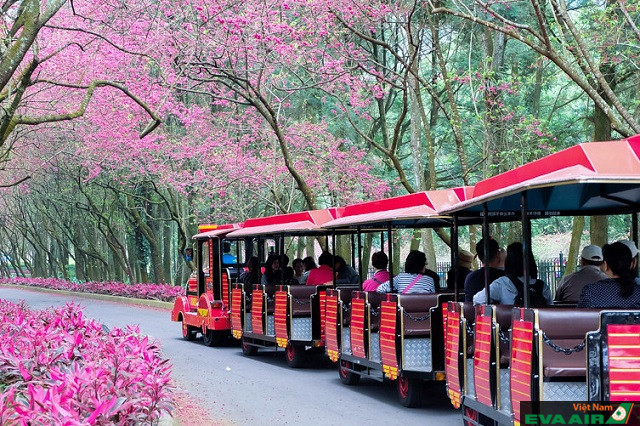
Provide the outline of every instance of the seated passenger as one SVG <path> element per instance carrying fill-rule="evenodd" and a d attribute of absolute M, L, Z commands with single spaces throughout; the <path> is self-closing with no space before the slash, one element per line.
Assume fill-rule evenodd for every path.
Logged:
<path fill-rule="evenodd" d="M 336 284 L 360 284 L 360 277 L 358 273 L 354 268 L 347 264 L 345 260 L 340 256 L 335 256 L 334 261 L 335 269 L 337 273 Z"/>
<path fill-rule="evenodd" d="M 294 275 L 295 273 L 293 268 L 288 266 L 282 269 L 282 278 L 283 276 L 282 284 L 285 285 L 290 285 L 288 286 L 295 285 L 295 286 L 300 285 L 300 284 L 297 279 L 295 279 Z"/>
<path fill-rule="evenodd" d="M 223 246 L 222 264 L 224 265 L 235 266 L 237 263 L 237 257 L 231 253 L 231 243 L 228 241 L 223 241 L 222 248 Z"/>
<path fill-rule="evenodd" d="M 393 287 L 388 280 L 382 284 L 375 290 L 379 293 L 397 292 L 403 294 L 435 293 L 435 288 L 434 281 L 430 276 L 425 275 L 426 265 L 426 255 L 422 252 L 413 249 L 408 255 L 405 262 L 405 272 L 399 274 L 393 278 Z"/>
<path fill-rule="evenodd" d="M 437 272 L 434 271 L 425 267 L 428 263 L 425 266 L 424 275 L 425 275 L 429 277 L 433 280 L 434 284 L 434 289 L 438 290 L 440 287 L 440 277 Z"/>
<path fill-rule="evenodd" d="M 379 286 L 384 282 L 388 282 L 390 279 L 390 275 L 387 269 L 388 263 L 388 256 L 383 252 L 377 252 L 372 255 L 371 263 L 375 271 L 374 276 L 370 279 L 364 281 L 362 287 L 363 291 L 376 291 Z"/>
<path fill-rule="evenodd" d="M 302 259 L 298 258 L 295 258 L 292 264 L 294 272 L 294 278 L 298 281 L 298 285 L 299 284 L 305 285 L 307 276 L 304 273 L 304 263 Z"/>
<path fill-rule="evenodd" d="M 320 256 L 318 260 L 320 266 L 314 269 L 311 269 L 309 273 L 306 281 L 306 285 L 323 285 L 327 284 L 332 285 L 333 283 L 333 256 L 331 253 L 324 251 Z"/>
<path fill-rule="evenodd" d="M 466 277 L 471 273 L 471 269 L 473 266 L 473 254 L 466 250 L 460 249 L 458 252 L 458 280 L 457 278 L 458 283 L 457 287 L 459 291 L 464 289 L 464 285 Z M 447 272 L 446 291 L 455 291 L 455 271 L 453 267 Z"/>
<path fill-rule="evenodd" d="M 463 301 L 472 302 L 475 294 L 484 289 L 485 284 L 484 271 L 488 265 L 488 282 L 489 284 L 498 278 L 504 275 L 504 269 L 505 251 L 501 250 L 498 242 L 494 238 L 489 238 L 489 244 L 488 257 L 484 253 L 484 239 L 481 239 L 475 246 L 477 255 L 483 266 L 477 270 L 471 272 L 466 278 L 464 284 L 465 297 Z"/>
<path fill-rule="evenodd" d="M 259 259 L 253 255 L 247 262 L 247 270 L 243 271 L 240 276 L 240 280 L 245 286 L 245 291 L 249 291 L 252 284 L 257 284 L 261 282 L 261 277 Z"/>
<path fill-rule="evenodd" d="M 581 251 L 580 270 L 571 274 L 565 275 L 560 282 L 556 291 L 555 301 L 577 303 L 579 299 L 583 289 L 586 284 L 594 283 L 607 278 L 607 276 L 601 269 L 603 261 L 602 249 L 595 245 L 588 245 Z"/>
<path fill-rule="evenodd" d="M 267 259 L 265 266 L 265 271 L 262 277 L 261 282 L 262 285 L 276 285 L 281 284 L 282 278 L 282 273 L 280 267 L 280 256 L 274 254 L 270 254 Z"/>
<path fill-rule="evenodd" d="M 632 257 L 631 268 L 634 274 L 636 284 L 640 284 L 640 278 L 637 277 L 638 263 L 638 256 L 639 252 L 634 242 L 629 240 L 620 240 L 620 242 L 624 244 L 628 247 L 631 252 Z"/>
<path fill-rule="evenodd" d="M 304 267 L 304 275 L 305 285 L 308 276 L 311 270 L 317 268 L 315 261 L 312 256 L 308 256 L 303 259 Z"/>
<path fill-rule="evenodd" d="M 603 247 L 604 268 L 605 272 L 609 278 L 593 283 L 585 285 L 579 299 L 578 307 L 593 308 L 607 308 L 636 309 L 640 308 L 640 287 L 635 282 L 635 271 L 631 269 L 632 261 L 632 253 L 624 243 L 617 242 Z"/>
<path fill-rule="evenodd" d="M 506 275 L 497 279 L 490 284 L 489 289 L 490 303 L 522 306 L 524 298 L 524 279 L 523 275 L 524 265 L 524 261 L 522 247 L 522 243 L 517 242 L 510 244 L 507 248 L 507 255 L 505 261 L 505 269 Z M 549 286 L 542 281 L 537 279 L 537 266 L 532 255 L 529 255 L 529 282 L 527 287 L 529 294 L 530 306 L 535 307 L 553 304 Z M 485 290 L 481 289 L 473 298 L 473 304 L 482 304 L 486 303 L 486 297 Z"/>

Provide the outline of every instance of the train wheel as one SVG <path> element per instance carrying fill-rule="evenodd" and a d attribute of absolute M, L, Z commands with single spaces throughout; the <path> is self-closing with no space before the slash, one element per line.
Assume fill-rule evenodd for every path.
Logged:
<path fill-rule="evenodd" d="M 213 330 L 208 330 L 203 336 L 203 341 L 205 345 L 209 347 L 220 346 L 224 340 L 224 336 L 222 332 Z"/>
<path fill-rule="evenodd" d="M 184 339 L 188 341 L 192 341 L 195 340 L 197 331 L 196 327 L 188 325 L 183 320 L 182 323 L 182 334 Z"/>
<path fill-rule="evenodd" d="M 242 353 L 246 356 L 253 356 L 258 352 L 258 348 L 255 346 L 248 344 L 243 338 L 242 343 Z"/>
<path fill-rule="evenodd" d="M 397 385 L 398 395 L 400 402 L 403 406 L 412 408 L 421 406 L 421 398 L 423 382 L 419 380 L 406 378 L 407 377 L 399 377 L 397 380 Z"/>
<path fill-rule="evenodd" d="M 463 422 L 464 426 L 472 426 L 480 424 L 478 423 L 479 413 L 475 410 L 473 410 L 467 407 L 464 407 Z"/>
<path fill-rule="evenodd" d="M 305 348 L 302 346 L 296 345 L 292 345 L 290 342 L 285 349 L 285 356 L 288 366 L 293 368 L 297 368 L 301 367 L 304 363 L 306 357 Z"/>
<path fill-rule="evenodd" d="M 355 373 L 344 367 L 350 366 L 347 362 L 345 366 L 343 366 L 341 361 L 338 368 L 340 380 L 344 384 L 352 386 L 353 385 L 357 385 L 359 382 L 361 377 L 360 374 Z"/>

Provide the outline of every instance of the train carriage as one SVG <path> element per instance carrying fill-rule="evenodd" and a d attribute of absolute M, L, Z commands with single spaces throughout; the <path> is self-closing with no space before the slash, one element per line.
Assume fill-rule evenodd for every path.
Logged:
<path fill-rule="evenodd" d="M 219 344 L 230 335 L 231 326 L 229 318 L 231 274 L 229 268 L 223 262 L 223 238 L 229 233 L 240 228 L 240 224 L 227 224 L 223 225 L 200 225 L 198 234 L 192 236 L 196 244 L 195 255 L 196 270 L 187 281 L 186 295 L 176 298 L 171 315 L 172 321 L 182 322 L 182 335 L 185 340 L 194 340 L 198 333 L 202 334 L 204 342 L 207 346 L 214 346 Z"/>
<path fill-rule="evenodd" d="M 327 290 L 326 313 L 326 325 L 327 353 L 332 361 L 339 362 L 339 375 L 344 384 L 356 384 L 362 375 L 381 380 L 385 378 L 397 381 L 398 397 L 404 406 L 417 406 L 421 400 L 421 389 L 424 380 L 444 380 L 444 367 L 443 304 L 455 298 L 453 293 L 400 295 L 361 291 Z M 359 242 L 361 232 L 383 232 L 387 234 L 387 241 L 392 241 L 392 230 L 397 228 L 450 227 L 452 218 L 440 215 L 438 211 L 465 200 L 471 188 L 457 188 L 451 190 L 429 191 L 349 206 L 345 207 L 342 217 L 326 224 L 325 227 L 344 232 L 357 232 Z M 391 243 L 389 249 L 389 258 L 393 259 Z"/>
<path fill-rule="evenodd" d="M 640 380 L 632 380 L 640 367 L 637 348 L 627 343 L 640 341 L 640 311 L 608 311 L 566 307 L 530 308 L 484 305 L 471 308 L 467 305 L 450 303 L 447 307 L 446 371 L 448 379 L 448 392 L 454 406 L 462 405 L 466 424 L 521 424 L 523 420 L 523 401 L 613 401 L 636 400 L 640 395 Z M 485 234 L 488 221 L 522 220 L 525 258 L 530 255 L 530 219 L 561 215 L 595 215 L 632 214 L 632 235 L 637 245 L 637 212 L 640 205 L 640 137 L 636 136 L 622 141 L 587 143 L 575 146 L 475 184 L 472 198 L 445 212 L 452 215 L 483 217 Z M 524 292 L 526 307 L 528 303 L 528 292 Z M 530 272 L 525 268 L 525 283 Z"/>
<path fill-rule="evenodd" d="M 324 346 L 324 291 L 328 286 L 309 286 L 263 285 L 259 283 L 251 283 L 250 289 L 242 284 L 233 285 L 232 294 L 231 317 L 232 334 L 237 339 L 241 339 L 243 351 L 246 355 L 252 355 L 260 348 L 273 350 L 284 349 L 287 363 L 294 368 L 303 364 L 308 349 L 321 350 Z M 322 225 L 340 216 L 342 209 L 329 209 L 287 214 L 247 220 L 241 229 L 229 234 L 227 238 L 270 238 L 277 242 L 279 254 L 283 254 L 283 240 L 285 236 L 321 236 L 327 234 Z"/>

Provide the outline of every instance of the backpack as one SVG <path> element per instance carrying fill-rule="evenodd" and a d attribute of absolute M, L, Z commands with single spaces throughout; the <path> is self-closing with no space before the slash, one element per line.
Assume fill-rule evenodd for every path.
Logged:
<path fill-rule="evenodd" d="M 538 278 L 535 283 L 529 286 L 529 297 L 530 307 L 534 308 L 547 306 L 547 302 L 543 294 L 544 282 Z M 514 285 L 517 291 L 517 294 L 514 302 L 514 306 L 524 306 L 524 283 L 514 276 L 509 275 L 508 277 Z"/>

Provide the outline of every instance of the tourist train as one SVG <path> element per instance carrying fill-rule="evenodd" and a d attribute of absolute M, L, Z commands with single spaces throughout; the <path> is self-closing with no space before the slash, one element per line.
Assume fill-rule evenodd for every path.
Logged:
<path fill-rule="evenodd" d="M 466 303 L 453 268 L 454 288 L 438 287 L 431 293 L 409 294 L 362 291 L 363 237 L 373 232 L 388 257 L 393 281 L 393 234 L 399 229 L 450 228 L 451 247 L 458 247 L 459 227 L 480 224 L 487 254 L 491 223 L 520 221 L 522 225 L 522 247 L 524 283 L 530 277 L 531 220 L 556 216 L 632 215 L 630 235 L 637 247 L 640 198 L 640 135 L 619 141 L 583 143 L 466 187 L 429 191 L 341 207 L 250 219 L 241 224 L 203 225 L 194 237 L 196 272 L 189 280 L 185 297 L 178 297 L 171 314 L 172 320 L 182 322 L 183 337 L 191 341 L 201 332 L 206 345 L 215 346 L 231 336 L 240 341 L 243 354 L 250 356 L 261 350 L 284 350 L 286 363 L 297 368 L 311 352 L 323 352 L 336 364 L 339 377 L 347 385 L 356 385 L 362 376 L 395 381 L 400 402 L 407 407 L 420 404 L 423 381 L 445 381 L 447 394 L 466 424 L 526 425 L 530 415 L 542 416 L 537 401 L 629 401 L 640 400 L 640 310 L 577 308 L 575 304 L 557 304 L 544 307 L 531 307 L 531 294 L 524 290 L 522 306 Z M 318 285 L 296 285 L 281 279 L 276 282 L 243 279 L 250 258 L 255 256 L 263 263 L 268 253 L 284 254 L 286 238 L 315 237 L 326 251 L 336 253 L 336 239 L 351 241 L 351 264 L 358 267 L 359 282 L 338 283 L 333 263 L 332 278 Z M 458 265 L 459 250 L 451 250 L 452 265 Z M 485 274 L 487 301 L 489 281 Z"/>

